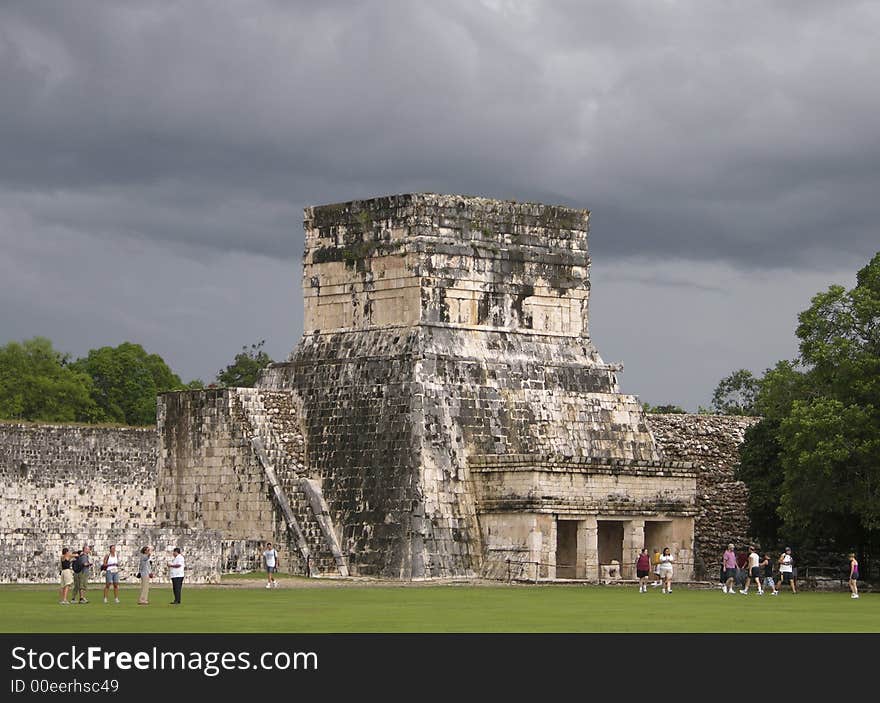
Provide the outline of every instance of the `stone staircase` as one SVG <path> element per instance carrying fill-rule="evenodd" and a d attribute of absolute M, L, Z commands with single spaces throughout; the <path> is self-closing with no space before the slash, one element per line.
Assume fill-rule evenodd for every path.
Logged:
<path fill-rule="evenodd" d="M 347 562 L 341 550 L 319 482 L 308 477 L 304 462 L 304 441 L 299 426 L 293 394 L 289 392 L 239 388 L 235 391 L 241 419 L 247 428 L 252 447 L 264 470 L 293 543 L 297 546 L 303 561 L 304 571 L 311 576 L 331 575 L 348 576 Z"/>

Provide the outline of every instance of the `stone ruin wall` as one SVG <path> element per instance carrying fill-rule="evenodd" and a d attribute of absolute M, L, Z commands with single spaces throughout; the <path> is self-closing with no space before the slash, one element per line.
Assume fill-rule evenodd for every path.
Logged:
<path fill-rule="evenodd" d="M 213 582 L 219 572 L 260 566 L 255 554 L 257 541 L 274 537 L 277 543 L 286 538 L 276 511 L 272 510 L 267 487 L 252 460 L 248 447 L 241 445 L 241 463 L 234 463 L 227 454 L 225 468 L 214 469 L 218 479 L 213 485 L 230 493 L 217 503 L 243 499 L 237 488 L 250 482 L 253 489 L 235 511 L 222 508 L 216 515 L 228 526 L 242 509 L 250 511 L 248 527 L 240 532 L 224 534 L 219 520 L 212 529 L 196 526 L 197 511 L 187 516 L 157 509 L 156 429 L 0 423 L 0 479 L 5 487 L 0 513 L 0 582 L 57 582 L 56 556 L 63 546 L 78 548 L 84 543 L 94 544 L 100 557 L 108 544 L 117 543 L 123 556 L 134 555 L 143 543 L 153 544 L 159 557 L 166 547 L 180 543 L 188 558 L 191 579 Z M 697 470 L 698 511 L 695 528 L 695 550 L 702 569 L 696 576 L 713 579 L 724 547 L 731 539 L 739 546 L 748 544 L 749 532 L 745 511 L 747 488 L 732 477 L 744 431 L 757 419 L 724 416 L 648 414 L 648 423 L 667 458 L 693 462 Z M 292 545 L 286 547 L 290 557 L 281 569 L 301 572 Z M 212 444 L 216 456 L 224 441 L 209 440 L 200 451 L 206 452 Z M 178 517 L 190 527 L 160 527 Z M 353 492 L 352 501 L 370 505 L 364 493 Z M 395 499 L 403 488 L 389 485 L 384 488 Z M 210 493 L 199 487 L 199 503 Z M 401 430 L 389 425 L 389 438 Z M 169 505 L 168 497 L 160 499 L 161 505 Z M 186 505 L 198 504 L 189 496 Z"/>
<path fill-rule="evenodd" d="M 157 442 L 155 428 L 111 427 L 0 423 L 0 480 L 4 488 L 0 508 L 0 582 L 58 582 L 58 560 L 63 546 L 76 550 L 87 544 L 94 545 L 94 560 L 102 560 L 110 544 L 116 544 L 123 563 L 122 582 L 133 581 L 142 545 L 154 546 L 154 566 L 158 581 L 167 581 L 167 571 L 162 564 L 167 547 L 181 546 L 187 559 L 189 581 L 217 581 L 220 570 L 220 544 L 217 533 L 174 526 L 160 527 L 155 519 Z M 103 582 L 103 575 L 94 567 L 90 578 L 96 585 Z"/>
<path fill-rule="evenodd" d="M 157 515 L 160 523 L 175 523 L 194 527 L 222 530 L 225 537 L 244 535 L 274 541 L 277 531 L 275 509 L 269 497 L 269 485 L 247 440 L 245 426 L 235 421 L 232 405 L 234 390 L 224 389 L 163 394 L 160 399 L 158 425 L 162 452 L 157 479 Z"/>
<path fill-rule="evenodd" d="M 747 547 L 752 539 L 747 514 L 748 489 L 745 483 L 735 480 L 734 472 L 739 460 L 738 448 L 742 444 L 746 430 L 760 419 L 755 417 L 723 416 L 686 414 L 648 414 L 648 421 L 655 437 L 664 454 L 670 459 L 692 462 L 697 470 L 697 497 L 698 513 L 695 519 L 695 576 L 700 579 L 717 580 L 720 568 L 721 556 L 728 543 L 733 542 L 738 551 Z"/>
<path fill-rule="evenodd" d="M 157 516 L 160 521 L 186 525 L 191 528 L 218 530 L 224 541 L 224 571 L 262 568 L 260 544 L 271 540 L 279 552 L 279 570 L 289 573 L 317 575 L 347 575 L 342 551 L 321 491 L 321 480 L 306 469 L 305 438 L 297 396 L 290 392 L 251 388 L 227 388 L 161 394 L 158 403 L 158 430 L 160 445 Z"/>
<path fill-rule="evenodd" d="M 304 336 L 287 363 L 271 366 L 259 384 L 266 388 L 296 390 L 302 399 L 309 438 L 307 466 L 319 474 L 335 520 L 341 527 L 358 573 L 402 577 L 470 575 L 478 565 L 483 552 L 466 457 L 484 454 L 515 453 L 658 459 L 636 398 L 618 393 L 614 367 L 604 364 L 588 338 L 589 258 L 587 248 L 589 213 L 584 210 L 456 196 L 417 193 L 306 209 L 303 290 L 305 313 Z"/>
<path fill-rule="evenodd" d="M 162 523 L 176 523 L 195 529 L 215 530 L 220 533 L 230 553 L 223 565 L 223 571 L 238 570 L 240 561 L 244 559 L 243 567 L 262 568 L 261 556 L 257 555 L 259 544 L 269 540 L 278 546 L 280 571 L 304 574 L 305 567 L 288 537 L 281 515 L 271 498 L 271 487 L 249 441 L 253 429 L 243 416 L 240 397 L 247 389 L 218 389 L 161 394 L 159 399 L 158 428 L 162 446 L 157 479 L 157 518 Z"/>

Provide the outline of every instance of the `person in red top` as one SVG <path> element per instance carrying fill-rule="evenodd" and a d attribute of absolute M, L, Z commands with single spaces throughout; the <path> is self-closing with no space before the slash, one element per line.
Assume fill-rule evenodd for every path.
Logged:
<path fill-rule="evenodd" d="M 647 548 L 643 548 L 638 558 L 636 566 L 636 570 L 639 581 L 639 589 L 640 593 L 647 592 L 647 586 L 650 573 L 651 563 L 651 559 Z"/>

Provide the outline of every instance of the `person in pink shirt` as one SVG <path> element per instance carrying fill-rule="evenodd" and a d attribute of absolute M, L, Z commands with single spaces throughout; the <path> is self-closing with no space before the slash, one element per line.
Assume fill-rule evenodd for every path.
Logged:
<path fill-rule="evenodd" d="M 724 593 L 735 594 L 735 582 L 737 566 L 737 558 L 734 549 L 734 544 L 730 543 L 724 553 L 722 558 L 726 581 L 723 589 Z"/>

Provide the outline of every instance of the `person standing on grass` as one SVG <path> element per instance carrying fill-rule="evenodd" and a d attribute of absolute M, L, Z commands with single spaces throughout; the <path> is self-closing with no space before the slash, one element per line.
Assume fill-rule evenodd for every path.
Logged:
<path fill-rule="evenodd" d="M 60 559 L 60 583 L 61 587 L 59 604 L 64 605 L 69 605 L 68 594 L 70 589 L 74 582 L 74 576 L 72 568 L 74 559 L 69 548 L 65 547 L 62 551 Z"/>
<path fill-rule="evenodd" d="M 754 546 L 750 546 L 749 551 L 747 565 L 747 573 L 744 587 L 740 592 L 747 596 L 751 581 L 753 578 L 757 589 L 758 595 L 763 595 L 763 591 L 761 583 L 760 574 L 759 557 Z"/>
<path fill-rule="evenodd" d="M 652 560 L 653 570 L 654 576 L 657 578 L 651 583 L 652 587 L 658 586 L 662 583 L 662 579 L 660 575 L 659 567 L 661 554 L 659 549 L 655 547 L 653 553 Z"/>
<path fill-rule="evenodd" d="M 168 562 L 168 567 L 170 571 L 170 577 L 172 584 L 174 599 L 170 604 L 181 604 L 181 598 L 182 586 L 184 578 L 185 561 L 183 556 L 179 547 L 173 548 L 173 557 L 172 561 Z"/>
<path fill-rule="evenodd" d="M 89 545 L 85 545 L 74 562 L 73 566 L 74 576 L 73 595 L 72 599 L 74 603 L 86 604 L 89 602 L 86 597 L 89 574 L 89 570 L 91 566 L 90 549 Z"/>
<path fill-rule="evenodd" d="M 151 563 L 152 547 L 145 546 L 141 548 L 138 572 L 140 580 L 141 588 L 138 600 L 138 605 L 149 605 L 149 596 L 150 580 L 153 576 Z"/>
<path fill-rule="evenodd" d="M 779 595 L 773 577 L 773 564 L 769 554 L 765 554 L 765 555 L 759 566 L 763 569 L 763 573 L 764 581 L 763 585 L 765 590 L 769 588 L 772 596 Z"/>
<path fill-rule="evenodd" d="M 735 594 L 735 584 L 737 565 L 737 561 L 733 542 L 727 545 L 727 550 L 723 553 L 722 562 L 725 574 L 725 584 L 723 588 L 723 593 Z"/>
<path fill-rule="evenodd" d="M 662 591 L 665 595 L 671 593 L 671 587 L 673 572 L 673 564 L 674 560 L 671 554 L 670 548 L 666 547 L 660 557 L 659 571 L 663 584 L 663 589 Z"/>
<path fill-rule="evenodd" d="M 277 570 L 277 563 L 278 557 L 277 552 L 272 546 L 272 542 L 267 542 L 265 551 L 263 552 L 263 556 L 267 573 L 267 581 L 266 588 L 277 588 L 277 584 L 274 575 Z"/>
<path fill-rule="evenodd" d="M 789 584 L 793 594 L 797 593 L 796 585 L 793 576 L 793 569 L 794 561 L 792 555 L 792 551 L 790 547 L 786 547 L 784 551 L 780 556 L 778 561 L 780 574 L 782 585 Z"/>
<path fill-rule="evenodd" d="M 648 579 L 650 575 L 651 559 L 647 548 L 642 548 L 636 564 L 636 572 L 639 583 L 639 592 L 642 593 L 647 592 Z"/>
<path fill-rule="evenodd" d="M 858 562 L 854 553 L 850 553 L 849 556 L 850 567 L 849 572 L 849 585 L 851 592 L 851 598 L 855 599 L 859 598 L 857 582 L 859 578 L 859 567 Z"/>
<path fill-rule="evenodd" d="M 103 602 L 108 604 L 108 597 L 110 586 L 113 586 L 115 603 L 120 603 L 119 598 L 119 559 L 117 554 L 115 545 L 110 545 L 109 552 L 104 558 L 101 570 L 105 572 L 105 583 L 103 597 Z"/>

